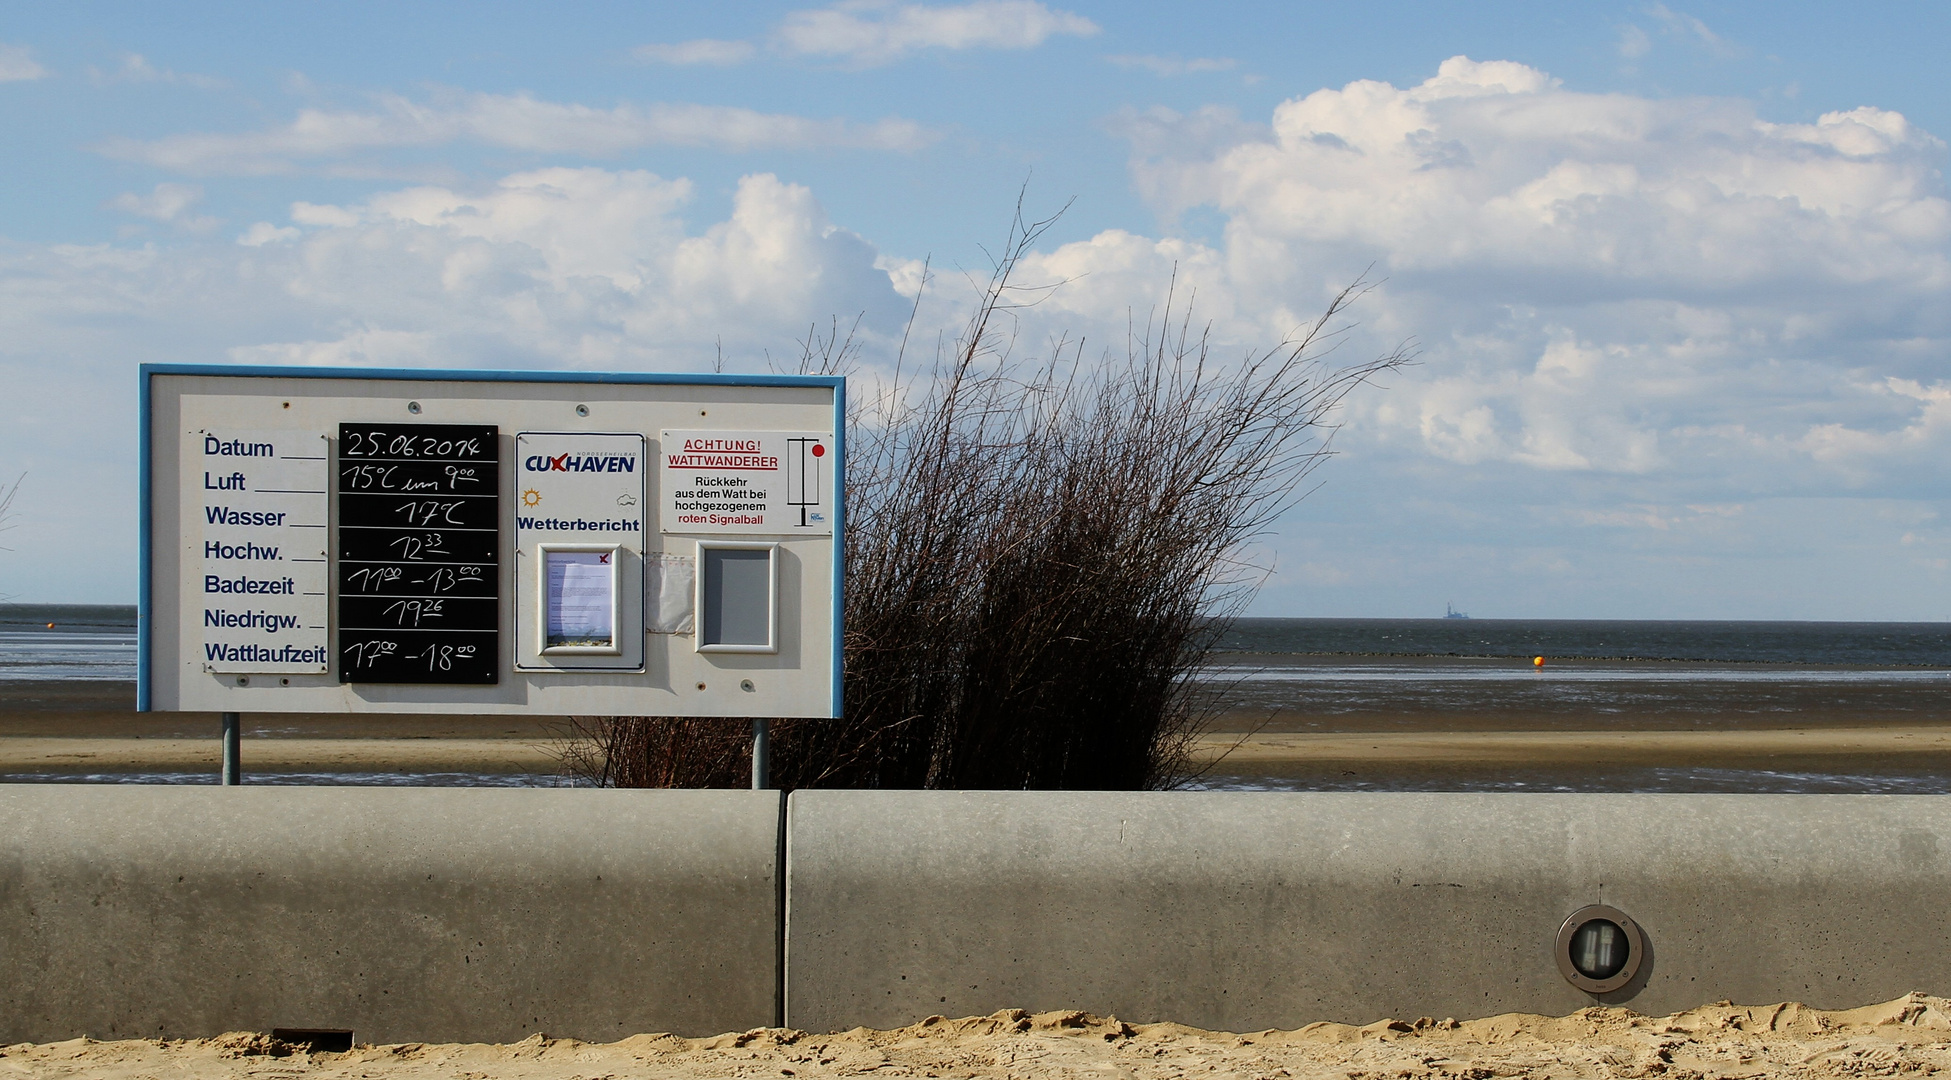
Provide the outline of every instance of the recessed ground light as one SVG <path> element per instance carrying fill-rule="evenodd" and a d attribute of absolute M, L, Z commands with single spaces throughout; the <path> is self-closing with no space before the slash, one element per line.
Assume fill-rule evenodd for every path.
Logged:
<path fill-rule="evenodd" d="M 1577 988 L 1593 994 L 1608 993 L 1625 985 L 1638 973 L 1645 951 L 1645 937 L 1638 924 L 1618 909 L 1603 904 L 1580 908 L 1567 918 L 1557 934 L 1554 953 L 1560 973 Z"/>

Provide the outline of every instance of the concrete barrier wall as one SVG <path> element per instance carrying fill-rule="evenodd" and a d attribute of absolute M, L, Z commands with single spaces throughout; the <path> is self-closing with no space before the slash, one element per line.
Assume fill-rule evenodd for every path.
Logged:
<path fill-rule="evenodd" d="M 1641 923 L 1652 947 L 1637 980 L 1602 1000 L 1657 1014 L 1718 999 L 1848 1007 L 1951 986 L 1951 945 L 1942 928 L 1951 893 L 1951 797 L 807 792 L 793 794 L 786 818 L 784 1020 L 810 1030 L 905 1024 L 929 1015 L 1068 1008 L 1237 1030 L 1521 1010 L 1560 1014 L 1594 1002 L 1557 975 L 1551 946 L 1562 919 L 1586 903 L 1614 904 Z M 212 1034 L 231 1029 L 351 1028 L 362 1041 L 516 1040 L 535 1031 L 600 1040 L 654 1030 L 700 1035 L 774 1024 L 779 1006 L 781 799 L 774 793 L 105 787 L 0 786 L 0 1041 Z"/>
<path fill-rule="evenodd" d="M 534 1032 L 607 1040 L 651 1030 L 703 1035 L 773 1024 L 776 1011 L 778 793 L 326 788 L 185 788 L 39 785 L 0 788 L 0 1044 L 75 1037 L 197 1036 L 276 1027 L 351 1028 L 361 1041 L 512 1041 Z"/>
<path fill-rule="evenodd" d="M 1853 1007 L 1912 991 L 1951 992 L 1951 948 L 1943 918 L 1951 899 L 1951 797 L 1706 795 L 917 793 L 804 791 L 791 798 L 788 861 L 786 1022 L 811 1030 L 906 1024 L 929 1015 L 1079 1008 L 1136 1021 L 1168 1020 L 1232 1031 L 1421 1016 L 1465 1018 L 1516 1010 L 1558 1014 L 1596 1003 L 1558 976 L 1552 946 L 1563 919 L 1583 904 L 1610 903 L 1638 921 L 1651 940 L 1638 978 L 1602 1000 L 1657 1014 L 1723 998 L 1750 1004 L 1796 999 L 1823 1007 Z"/>

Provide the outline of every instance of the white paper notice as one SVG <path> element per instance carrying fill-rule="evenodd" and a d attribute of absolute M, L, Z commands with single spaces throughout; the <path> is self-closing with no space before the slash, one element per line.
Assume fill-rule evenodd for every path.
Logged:
<path fill-rule="evenodd" d="M 693 631 L 695 604 L 695 559 L 690 556 L 658 552 L 646 556 L 647 592 L 650 614 L 650 632 L 665 634 L 689 634 Z"/>
<path fill-rule="evenodd" d="M 831 433 L 752 431 L 665 431 L 661 433 L 660 451 L 661 531 L 668 533 L 712 534 L 833 535 L 835 440 Z"/>
<path fill-rule="evenodd" d="M 548 552 L 546 556 L 548 610 L 546 647 L 612 647 L 614 643 L 615 572 L 614 555 L 609 552 Z"/>
<path fill-rule="evenodd" d="M 327 540 L 328 480 L 325 437 L 317 431 L 206 429 L 193 431 L 183 441 L 184 475 L 196 492 L 202 530 L 189 555 L 201 596 L 204 670 L 223 673 L 275 672 L 318 673 L 328 670 Z"/>

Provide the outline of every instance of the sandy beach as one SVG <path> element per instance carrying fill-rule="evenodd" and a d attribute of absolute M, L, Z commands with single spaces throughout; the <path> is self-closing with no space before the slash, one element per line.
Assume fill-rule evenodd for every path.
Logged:
<path fill-rule="evenodd" d="M 265 714 L 245 718 L 243 759 L 249 771 L 280 773 L 439 773 L 555 775 L 562 771 L 558 748 L 566 729 L 559 720 L 518 717 Z M 214 772 L 221 766 L 220 717 L 204 713 L 145 714 L 134 712 L 132 694 L 119 684 L 43 682 L 0 684 L 0 775 L 58 777 L 77 774 L 182 773 Z"/>
<path fill-rule="evenodd" d="M 536 1035 L 515 1044 L 405 1044 L 313 1053 L 252 1032 L 188 1041 L 72 1041 L 0 1049 L 0 1067 L 21 1078 L 91 1077 L 99 1080 L 238 1077 L 400 1080 L 566 1079 L 644 1075 L 680 1080 L 861 1076 L 1043 1078 L 1366 1078 L 1839 1077 L 1931 1074 L 1951 1067 L 1951 1002 L 1914 993 L 1902 999 L 1848 1011 L 1823 1012 L 1792 1003 L 1759 1006 L 1709 1005 L 1664 1017 L 1646 1017 L 1621 1008 L 1589 1008 L 1560 1018 L 1513 1014 L 1480 1019 L 1384 1018 L 1362 1027 L 1317 1022 L 1294 1031 L 1221 1033 L 1164 1023 L 1135 1025 L 1078 1012 L 1006 1012 L 964 1019 L 934 1018 L 890 1032 L 858 1029 L 830 1035 L 769 1028 L 697 1040 L 649 1033 L 602 1045 Z"/>
<path fill-rule="evenodd" d="M 1195 745 L 1205 787 L 1286 790 L 1646 790 L 1940 791 L 1951 780 L 1951 672 L 1932 668 L 1622 659 L 1551 660 L 1540 670 L 1528 658 L 1234 652 L 1216 655 L 1201 677 L 1215 707 L 1210 732 Z M 565 718 L 451 715 L 246 714 L 242 725 L 244 775 L 272 782 L 556 783 L 562 781 Z M 9 779 L 124 778 L 181 782 L 216 773 L 220 758 L 217 714 L 135 713 L 133 683 L 125 679 L 62 676 L 53 667 L 38 677 L 0 680 L 0 775 Z"/>
<path fill-rule="evenodd" d="M 1521 770 L 1551 780 L 1605 786 L 1619 770 L 1678 768 L 1914 777 L 1951 774 L 1951 697 L 1932 684 L 1838 692 L 1810 685 L 1702 688 L 1683 686 L 1670 692 L 1686 709 L 1661 696 L 1619 712 L 1581 713 L 1552 698 L 1528 702 L 1504 685 L 1476 694 L 1468 684 L 1425 699 L 1406 693 L 1379 710 L 1287 708 L 1258 712 L 1250 702 L 1221 715 L 1195 751 L 1212 776 L 1233 784 L 1265 783 L 1270 786 L 1472 786 Z M 254 714 L 244 717 L 243 763 L 247 774 L 465 774 L 542 777 L 560 776 L 565 719 L 450 715 L 427 716 Z M 120 683 L 47 681 L 0 684 L 0 776 L 51 778 L 96 774 L 191 774 L 218 770 L 220 721 L 215 714 L 141 714 L 133 711 L 132 688 Z"/>
<path fill-rule="evenodd" d="M 1747 790 L 1759 787 L 1813 790 L 1936 790 L 1951 771 L 1951 732 L 1939 725 L 1895 725 L 1716 730 L 1400 731 L 1321 733 L 1261 732 L 1245 735 L 1216 733 L 1200 741 L 1200 754 L 1209 765 L 1204 781 L 1218 786 L 1300 790 L 1486 790 L 1522 787 L 1537 790 Z"/>

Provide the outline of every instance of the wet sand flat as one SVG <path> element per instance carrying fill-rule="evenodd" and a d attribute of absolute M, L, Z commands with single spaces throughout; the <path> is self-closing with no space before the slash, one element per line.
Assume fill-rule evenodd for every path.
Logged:
<path fill-rule="evenodd" d="M 1934 725 L 1872 727 L 1657 731 L 1503 731 L 1320 733 L 1262 732 L 1250 734 L 1215 733 L 1200 740 L 1197 751 L 1205 760 L 1223 759 L 1230 768 L 1269 767 L 1302 762 L 1566 764 L 1598 761 L 1626 764 L 1747 760 L 1933 754 L 1951 759 L 1951 728 Z"/>
<path fill-rule="evenodd" d="M 1298 1029 L 1225 1034 L 1168 1023 L 1132 1024 L 1079 1012 L 1027 1013 L 1017 1010 L 961 1019 L 934 1018 L 896 1030 L 855 1029 L 831 1035 L 770 1028 L 697 1039 L 647 1033 L 604 1045 L 538 1035 L 509 1045 L 405 1043 L 314 1054 L 250 1032 L 186 1041 L 72 1041 L 0 1048 L 0 1068 L 26 1080 L 144 1080 L 317 1077 L 321 1080 L 487 1080 L 585 1080 L 590 1077 L 653 1076 L 675 1080 L 742 1078 L 913 1077 L 1177 1080 L 1189 1076 L 1223 1078 L 1405 1078 L 1572 1077 L 1815 1078 L 1932 1074 L 1951 1067 L 1951 1001 L 1915 994 L 1891 1002 L 1847 1011 L 1824 1012 L 1793 1003 L 1752 1006 L 1714 1004 L 1663 1017 L 1646 1017 L 1622 1008 L 1591 1007 L 1563 1017 L 1510 1014 L 1481 1019 L 1383 1018 L 1362 1026 L 1319 1022 Z"/>
<path fill-rule="evenodd" d="M 1945 670 L 1661 661 L 1552 661 L 1539 670 L 1526 661 L 1508 658 L 1294 656 L 1230 654 L 1202 672 L 1223 729 L 1281 731 L 1715 729 L 1810 727 L 1935 723 L 1951 726 L 1951 673 Z"/>

